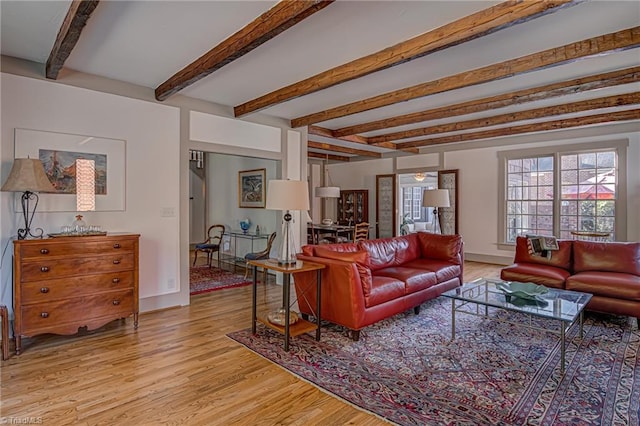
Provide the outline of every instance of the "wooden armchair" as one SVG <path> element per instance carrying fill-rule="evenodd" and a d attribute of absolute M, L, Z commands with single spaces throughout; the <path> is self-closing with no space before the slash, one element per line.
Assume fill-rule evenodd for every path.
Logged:
<path fill-rule="evenodd" d="M 254 253 L 247 253 L 244 257 L 245 261 L 252 260 L 268 259 L 274 241 L 276 237 L 276 232 L 273 232 L 269 237 L 266 248 L 263 251 Z M 244 278 L 247 279 L 249 270 L 249 265 L 245 263 L 245 274 Z M 263 282 L 266 283 L 267 277 L 267 269 L 264 269 Z"/>
<path fill-rule="evenodd" d="M 208 266 L 211 267 L 212 259 L 214 253 L 218 252 L 218 268 L 220 268 L 220 253 L 223 236 L 225 232 L 225 226 L 220 224 L 216 224 L 209 227 L 207 231 L 207 238 L 203 243 L 196 244 L 195 248 L 193 266 L 195 266 L 197 260 L 198 252 L 202 252 L 207 253 Z"/>

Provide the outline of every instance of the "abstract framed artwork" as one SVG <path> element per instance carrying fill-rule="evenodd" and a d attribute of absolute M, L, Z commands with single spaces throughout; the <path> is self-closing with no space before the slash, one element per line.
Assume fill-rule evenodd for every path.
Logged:
<path fill-rule="evenodd" d="M 126 144 L 124 140 L 101 138 L 101 137 L 16 128 L 14 137 L 15 149 L 15 158 L 37 158 L 42 161 L 46 174 L 58 192 L 49 194 L 40 194 L 38 210 L 44 212 L 63 212 L 76 211 L 76 175 L 75 160 L 80 159 L 93 160 L 95 165 L 95 211 L 125 211 L 125 150 Z"/>
<path fill-rule="evenodd" d="M 266 199 L 265 188 L 266 168 L 261 169 L 247 170 L 238 172 L 238 192 L 239 208 L 264 208 Z"/>

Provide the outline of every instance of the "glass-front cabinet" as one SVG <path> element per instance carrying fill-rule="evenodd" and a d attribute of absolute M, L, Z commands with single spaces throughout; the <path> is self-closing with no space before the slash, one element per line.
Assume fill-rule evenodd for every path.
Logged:
<path fill-rule="evenodd" d="M 341 190 L 338 202 L 338 223 L 342 224 L 351 225 L 362 222 L 369 222 L 368 213 L 368 190 Z"/>

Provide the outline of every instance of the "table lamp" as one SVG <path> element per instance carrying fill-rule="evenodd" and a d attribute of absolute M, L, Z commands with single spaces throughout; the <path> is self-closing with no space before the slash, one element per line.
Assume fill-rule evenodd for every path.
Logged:
<path fill-rule="evenodd" d="M 434 208 L 433 212 L 434 216 L 433 221 L 433 233 L 441 233 L 440 220 L 438 209 L 440 207 L 450 207 L 449 196 L 449 191 L 445 189 L 428 189 L 423 192 L 423 198 L 422 207 L 432 207 Z"/>
<path fill-rule="evenodd" d="M 13 164 L 9 175 L 6 181 L 0 190 L 12 192 L 22 192 L 21 201 L 22 211 L 24 223 L 24 228 L 17 229 L 17 238 L 20 240 L 30 237 L 35 238 L 42 238 L 44 232 L 41 228 L 37 228 L 35 235 L 31 229 L 31 224 L 38 204 L 39 198 L 36 192 L 57 192 L 49 180 L 44 170 L 43 164 L 39 159 L 21 158 L 16 158 Z M 30 202 L 34 200 L 33 209 L 30 214 Z"/>
<path fill-rule="evenodd" d="M 270 180 L 268 184 L 266 204 L 266 209 L 275 210 L 280 210 L 284 212 L 283 220 L 282 237 L 278 252 L 278 263 L 281 265 L 290 265 L 296 263 L 296 247 L 295 242 L 291 228 L 292 216 L 290 211 L 309 209 L 309 200 L 307 182 L 294 180 Z"/>

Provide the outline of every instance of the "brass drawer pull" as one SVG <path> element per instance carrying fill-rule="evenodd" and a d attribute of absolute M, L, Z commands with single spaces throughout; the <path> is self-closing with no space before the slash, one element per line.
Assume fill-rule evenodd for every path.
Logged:
<path fill-rule="evenodd" d="M 113 248 L 116 249 L 122 248 L 120 247 L 122 246 L 118 243 L 114 243 L 116 244 L 113 244 Z"/>
<path fill-rule="evenodd" d="M 43 272 L 44 273 L 49 271 L 49 267 L 48 266 L 44 266 L 40 268 L 41 272 Z"/>
<path fill-rule="evenodd" d="M 113 278 L 112 281 L 112 283 L 119 283 L 120 281 L 120 279 L 118 278 Z"/>
<path fill-rule="evenodd" d="M 49 252 L 49 250 L 48 249 L 44 249 L 44 248 L 40 250 L 40 253 L 43 254 L 48 254 Z"/>
<path fill-rule="evenodd" d="M 118 265 L 116 264 L 120 264 L 121 261 L 117 259 L 115 260 L 113 260 L 113 264 Z"/>
<path fill-rule="evenodd" d="M 49 317 L 49 313 L 47 312 L 43 312 L 40 314 L 41 318 L 47 318 Z"/>
<path fill-rule="evenodd" d="M 116 306 L 120 305 L 120 301 L 118 300 L 113 300 L 112 304 L 115 306 Z"/>
<path fill-rule="evenodd" d="M 40 290 L 41 293 L 47 293 L 49 292 L 49 288 L 47 287 L 42 287 Z"/>

